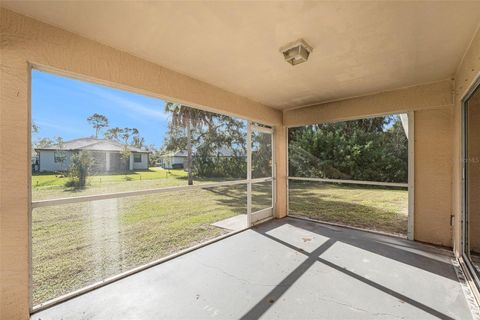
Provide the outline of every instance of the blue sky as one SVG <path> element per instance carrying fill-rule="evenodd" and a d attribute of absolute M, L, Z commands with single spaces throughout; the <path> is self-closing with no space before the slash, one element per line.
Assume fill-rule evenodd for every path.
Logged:
<path fill-rule="evenodd" d="M 88 82 L 76 80 L 44 72 L 32 70 L 32 119 L 40 128 L 39 132 L 31 137 L 33 141 L 43 137 L 51 138 L 60 136 L 65 140 L 69 140 L 82 137 L 94 136 L 95 130 L 87 123 L 86 118 L 95 113 L 103 114 L 108 118 L 110 127 L 121 127 L 137 128 L 141 136 L 145 138 L 145 143 L 149 145 L 161 146 L 168 127 L 168 115 L 164 111 L 165 101 Z"/>

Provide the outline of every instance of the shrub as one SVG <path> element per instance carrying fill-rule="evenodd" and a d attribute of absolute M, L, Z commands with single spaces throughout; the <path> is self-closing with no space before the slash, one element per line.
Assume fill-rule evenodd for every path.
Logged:
<path fill-rule="evenodd" d="M 66 187 L 80 188 L 85 186 L 88 174 L 90 169 L 92 165 L 92 161 L 91 157 L 89 153 L 85 151 L 81 151 L 71 156 L 71 163 L 68 172 L 70 179 L 65 184 Z"/>

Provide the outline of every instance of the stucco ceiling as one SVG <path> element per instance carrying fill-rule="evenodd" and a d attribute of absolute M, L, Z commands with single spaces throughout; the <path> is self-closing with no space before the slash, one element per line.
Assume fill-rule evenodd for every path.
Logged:
<path fill-rule="evenodd" d="M 279 109 L 290 108 L 450 78 L 454 73 L 480 21 L 480 2 L 240 2 L 160 2 L 32 1 L 6 1 L 2 6 L 111 46 L 166 67 Z M 279 48 L 299 38 L 304 38 L 314 49 L 307 63 L 292 66 L 283 61 Z"/>

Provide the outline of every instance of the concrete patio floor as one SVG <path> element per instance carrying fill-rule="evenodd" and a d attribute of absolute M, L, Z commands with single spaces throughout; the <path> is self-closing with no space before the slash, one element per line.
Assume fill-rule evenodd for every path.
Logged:
<path fill-rule="evenodd" d="M 33 315 L 30 319 L 212 319 L 397 319 L 473 319 L 472 314 L 451 261 L 452 257 L 447 250 L 397 238 L 290 218 L 268 222 L 85 294 Z"/>

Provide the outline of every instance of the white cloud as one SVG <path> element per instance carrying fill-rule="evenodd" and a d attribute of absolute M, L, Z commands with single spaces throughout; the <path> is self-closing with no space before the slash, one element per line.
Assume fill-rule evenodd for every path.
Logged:
<path fill-rule="evenodd" d="M 95 95 L 112 103 L 113 104 L 108 106 L 113 107 L 120 107 L 134 113 L 132 115 L 139 114 L 148 117 L 152 118 L 152 117 L 160 120 L 164 120 L 168 119 L 168 114 L 164 112 L 161 108 L 161 104 L 159 102 L 159 108 L 152 108 L 144 104 L 139 103 L 128 99 L 105 91 L 100 89 L 90 90 L 90 93 Z"/>
<path fill-rule="evenodd" d="M 40 133 L 43 126 L 52 129 L 57 130 L 62 133 L 68 133 L 78 135 L 85 135 L 85 131 L 80 129 L 75 128 L 70 126 L 67 126 L 46 121 L 35 121 L 35 122 L 40 128 Z"/>

